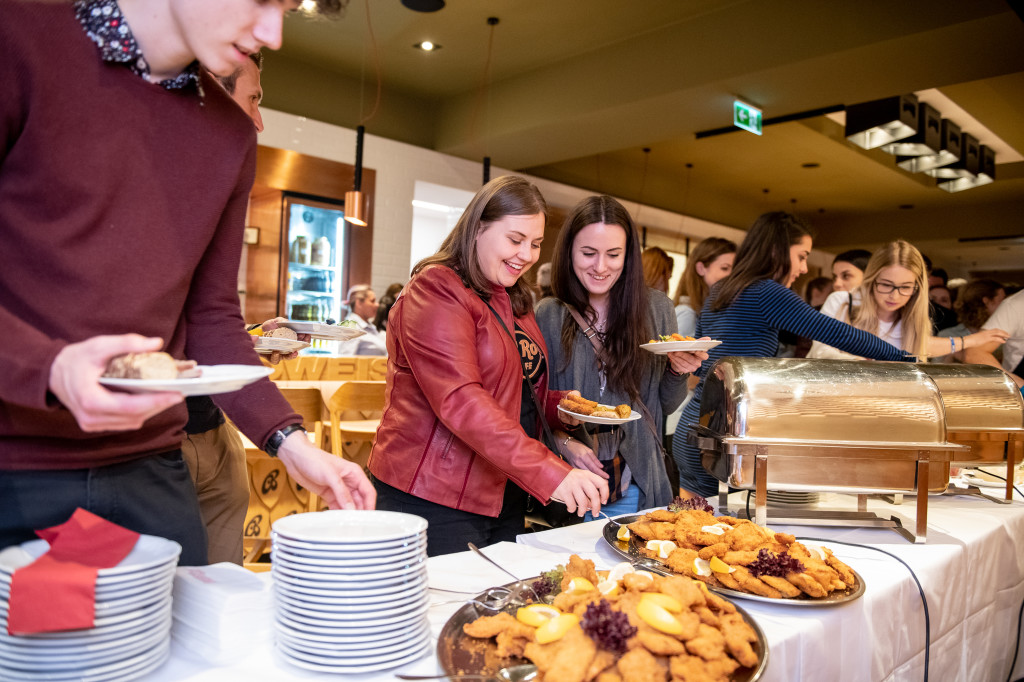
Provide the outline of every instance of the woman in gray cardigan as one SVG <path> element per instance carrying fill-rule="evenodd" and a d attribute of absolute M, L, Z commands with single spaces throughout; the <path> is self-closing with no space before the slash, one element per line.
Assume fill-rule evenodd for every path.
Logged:
<path fill-rule="evenodd" d="M 644 283 L 637 230 L 625 207 L 609 196 L 591 196 L 574 207 L 558 237 L 552 261 L 552 285 L 555 297 L 541 300 L 535 314 L 549 350 L 550 387 L 555 390 L 578 389 L 584 398 L 611 405 L 626 404 L 641 412 L 641 400 L 653 419 L 653 429 L 643 419 L 612 427 L 589 424 L 587 433 L 556 433 L 561 453 L 575 467 L 591 470 L 607 478 L 616 468 L 616 453 L 626 465 L 618 468 L 622 481 L 604 509 L 607 514 L 625 513 L 668 504 L 678 494 L 678 481 L 669 481 L 657 434 L 664 431 L 664 415 L 673 411 L 685 397 L 687 374 L 697 369 L 708 354 L 681 352 L 655 356 L 639 347 L 653 338 L 677 332 L 673 304 L 663 293 L 648 289 Z M 587 333 L 570 313 L 570 307 L 579 314 Z M 588 335 L 593 335 L 603 349 L 599 355 Z"/>

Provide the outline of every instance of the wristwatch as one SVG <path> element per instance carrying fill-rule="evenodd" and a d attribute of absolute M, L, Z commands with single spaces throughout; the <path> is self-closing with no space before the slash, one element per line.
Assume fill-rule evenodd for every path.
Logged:
<path fill-rule="evenodd" d="M 293 424 L 284 427 L 272 433 L 267 442 L 264 451 L 272 457 L 277 457 L 279 448 L 282 446 L 287 436 L 296 431 L 306 431 L 301 424 Z"/>

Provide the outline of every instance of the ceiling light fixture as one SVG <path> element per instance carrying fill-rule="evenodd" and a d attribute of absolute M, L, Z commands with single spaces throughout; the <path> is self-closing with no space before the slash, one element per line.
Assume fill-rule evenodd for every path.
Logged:
<path fill-rule="evenodd" d="M 948 119 L 942 119 L 940 129 L 939 147 L 937 153 L 919 156 L 897 157 L 897 166 L 911 172 L 924 172 L 950 164 L 959 160 L 961 156 L 961 131 L 959 126 Z"/>
<path fill-rule="evenodd" d="M 365 127 L 361 125 L 357 127 L 355 166 L 353 184 L 353 190 L 345 193 L 344 211 L 346 220 L 354 225 L 367 226 L 365 206 L 365 199 L 361 189 L 363 144 Z"/>
<path fill-rule="evenodd" d="M 442 47 L 441 45 L 434 43 L 430 41 L 423 41 L 413 45 L 414 48 L 422 50 L 427 52 L 434 51 L 441 49 Z"/>
<path fill-rule="evenodd" d="M 407 8 L 415 11 L 427 13 L 439 11 L 445 7 L 445 0 L 401 0 L 401 4 Z"/>
<path fill-rule="evenodd" d="M 941 149 L 941 117 L 938 110 L 926 103 L 920 102 L 917 107 L 917 113 L 916 132 L 909 137 L 881 146 L 881 150 L 887 153 L 899 156 L 913 156 L 936 155 Z"/>
<path fill-rule="evenodd" d="M 979 142 L 975 137 L 964 132 L 961 136 L 961 152 L 958 160 L 947 165 L 924 171 L 927 175 L 942 180 L 962 178 L 968 178 L 976 176 L 979 168 Z"/>
<path fill-rule="evenodd" d="M 974 176 L 966 176 L 938 183 L 939 188 L 952 193 L 992 183 L 995 179 L 995 154 L 993 150 L 981 144 L 979 148 L 977 157 L 978 167 Z"/>
<path fill-rule="evenodd" d="M 918 102 L 916 95 L 908 94 L 850 106 L 846 108 L 845 138 L 854 144 L 864 149 L 873 149 L 892 142 L 912 136 L 917 132 Z"/>

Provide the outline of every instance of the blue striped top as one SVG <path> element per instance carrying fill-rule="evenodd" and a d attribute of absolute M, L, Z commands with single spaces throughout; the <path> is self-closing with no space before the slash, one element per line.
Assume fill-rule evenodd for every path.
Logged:
<path fill-rule="evenodd" d="M 706 336 L 724 342 L 709 351 L 709 358 L 703 362 L 697 373 L 702 379 L 717 360 L 724 357 L 773 357 L 777 351 L 779 330 L 783 330 L 824 343 L 852 354 L 878 360 L 911 360 L 905 352 L 871 334 L 819 313 L 790 289 L 773 280 L 763 279 L 748 286 L 724 309 L 713 311 L 711 305 L 715 292 L 708 297 L 698 320 L 696 337 Z M 699 450 L 687 442 L 687 431 L 699 420 L 703 380 L 695 390 L 694 396 L 685 409 L 677 426 L 673 439 L 673 453 L 680 469 L 682 487 L 705 496 L 717 494 L 718 482 L 701 467 Z"/>

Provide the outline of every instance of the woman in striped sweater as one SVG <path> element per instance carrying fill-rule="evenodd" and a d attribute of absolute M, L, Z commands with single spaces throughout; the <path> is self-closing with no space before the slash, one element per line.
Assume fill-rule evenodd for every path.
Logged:
<path fill-rule="evenodd" d="M 702 469 L 699 450 L 688 442 L 688 432 L 699 420 L 704 376 L 719 358 L 731 356 L 752 357 L 773 357 L 777 348 L 779 331 L 784 330 L 825 343 L 856 355 L 881 360 L 908 360 L 904 352 L 869 333 L 820 314 L 789 288 L 798 277 L 807 271 L 806 260 L 812 246 L 812 228 L 793 215 L 781 212 L 763 214 L 756 220 L 738 249 L 731 274 L 714 286 L 698 320 L 697 337 L 707 336 L 724 342 L 709 351 L 709 357 L 697 372 L 701 380 L 693 398 L 685 409 L 674 434 L 673 453 L 680 468 L 680 484 L 684 492 L 708 497 L 717 493 L 719 482 Z"/>

